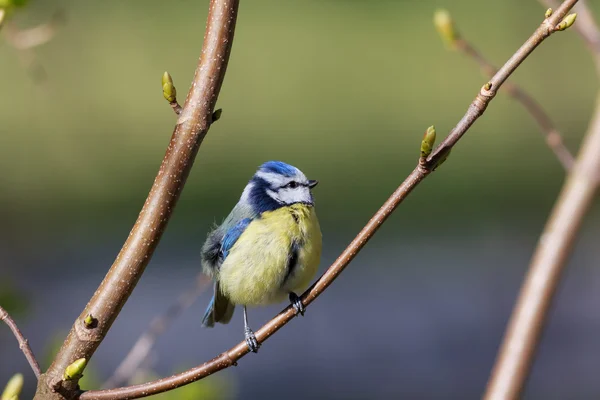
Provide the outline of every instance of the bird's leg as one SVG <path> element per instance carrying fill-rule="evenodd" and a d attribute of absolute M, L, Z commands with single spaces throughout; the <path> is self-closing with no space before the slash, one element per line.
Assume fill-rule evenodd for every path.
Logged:
<path fill-rule="evenodd" d="M 290 292 L 289 297 L 289 299 L 293 306 L 296 311 L 296 315 L 300 314 L 300 315 L 304 316 L 305 308 L 299 296 L 297 296 L 294 292 Z"/>
<path fill-rule="evenodd" d="M 254 333 L 248 324 L 247 311 L 246 306 L 244 306 L 244 330 L 245 340 L 248 346 L 249 350 L 255 353 L 257 352 L 260 346 L 260 345 L 257 340 Z"/>

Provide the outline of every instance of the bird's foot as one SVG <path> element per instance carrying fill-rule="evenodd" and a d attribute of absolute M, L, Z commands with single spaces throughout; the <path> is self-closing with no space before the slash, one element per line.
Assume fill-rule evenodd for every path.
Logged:
<path fill-rule="evenodd" d="M 244 331 L 245 339 L 245 340 L 250 351 L 256 354 L 260 346 L 253 331 L 248 327 L 245 327 Z"/>
<path fill-rule="evenodd" d="M 305 308 L 300 298 L 294 292 L 290 292 L 289 297 L 289 299 L 292 304 L 292 305 L 296 311 L 296 315 L 300 314 L 300 315 L 304 316 Z"/>

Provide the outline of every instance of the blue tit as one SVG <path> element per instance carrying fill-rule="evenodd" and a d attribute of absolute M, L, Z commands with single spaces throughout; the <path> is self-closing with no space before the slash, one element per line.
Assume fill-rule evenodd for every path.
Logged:
<path fill-rule="evenodd" d="M 322 236 L 314 205 L 314 201 L 311 190 L 318 184 L 317 180 L 310 180 L 297 168 L 280 161 L 268 161 L 261 166 L 247 184 L 238 202 L 223 223 L 210 232 L 203 246 L 201 256 L 203 271 L 214 280 L 214 294 L 205 313 L 202 323 L 204 327 L 213 327 L 216 322 L 226 324 L 231 320 L 235 305 L 242 305 L 244 309 L 244 336 L 250 350 L 256 352 L 259 346 L 254 334 L 248 324 L 246 307 L 270 304 L 280 302 L 287 296 L 298 313 L 303 315 L 304 308 L 297 294 L 306 289 L 317 271 L 321 256 Z"/>

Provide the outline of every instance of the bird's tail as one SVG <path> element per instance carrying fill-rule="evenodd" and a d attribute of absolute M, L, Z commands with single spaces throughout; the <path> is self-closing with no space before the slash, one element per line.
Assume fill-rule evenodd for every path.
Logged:
<path fill-rule="evenodd" d="M 205 312 L 202 322 L 202 326 L 207 327 L 213 327 L 216 322 L 227 324 L 231 319 L 235 309 L 235 306 L 222 293 L 217 282 L 215 283 L 213 296 Z"/>

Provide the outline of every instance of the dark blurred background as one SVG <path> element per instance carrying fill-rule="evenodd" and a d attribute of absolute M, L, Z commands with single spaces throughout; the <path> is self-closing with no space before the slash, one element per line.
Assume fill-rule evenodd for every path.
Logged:
<path fill-rule="evenodd" d="M 535 0 L 475 1 L 307 0 L 295 2 L 242 0 L 231 60 L 218 104 L 225 112 L 204 141 L 182 197 L 162 241 L 137 288 L 86 371 L 87 388 L 95 388 L 108 377 L 155 315 L 163 311 L 193 282 L 200 269 L 199 250 L 210 224 L 226 216 L 257 166 L 270 158 L 290 162 L 321 183 L 315 192 L 324 238 L 323 272 L 415 165 L 423 131 L 433 123 L 444 136 L 463 114 L 484 81 L 473 61 L 446 50 L 431 23 L 435 8 L 448 7 L 462 32 L 496 65 L 505 61 L 542 21 L 544 11 Z M 483 390 L 516 295 L 541 230 L 563 181 L 564 173 L 528 114 L 502 93 L 454 150 L 449 160 L 408 198 L 342 275 L 301 318 L 293 321 L 263 346 L 258 355 L 249 355 L 231 369 L 164 398 L 254 398 L 415 399 L 477 399 Z M 160 75 L 168 69 L 183 101 L 200 52 L 208 1 L 32 1 L 11 20 L 23 29 L 43 22 L 62 9 L 67 19 L 50 42 L 25 54 L 0 40 L 0 222 L 0 304 L 10 309 L 46 368 L 51 355 L 107 271 L 137 216 L 162 158 L 176 118 L 161 94 Z M 594 398 L 600 397 L 600 326 L 599 215 L 597 206 L 588 217 L 561 286 L 525 396 L 529 399 Z M 513 79 L 535 95 L 553 117 L 574 152 L 586 129 L 597 89 L 593 66 L 582 42 L 572 30 L 552 36 L 519 69 Z M 242 317 L 239 309 L 230 325 L 201 330 L 201 316 L 210 297 L 208 290 L 159 340 L 142 379 L 169 374 L 204 362 L 242 340 Z M 35 380 L 11 333 L 4 326 L 0 330 L 0 387 L 15 371 L 26 374 L 25 398 L 32 396 Z M 250 311 L 251 326 L 258 328 L 285 304 Z M 600 16 L 600 3 L 591 5 Z"/>

